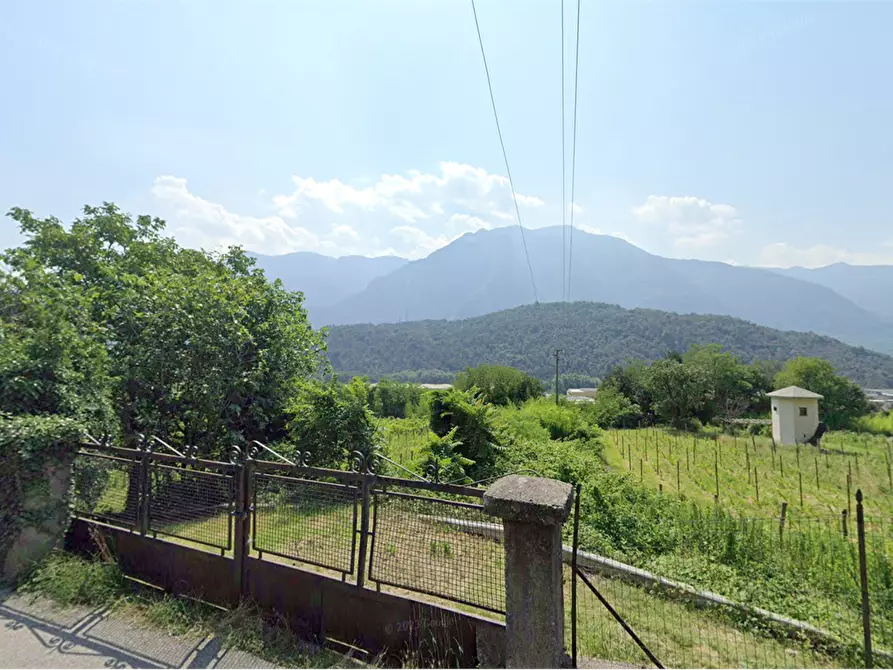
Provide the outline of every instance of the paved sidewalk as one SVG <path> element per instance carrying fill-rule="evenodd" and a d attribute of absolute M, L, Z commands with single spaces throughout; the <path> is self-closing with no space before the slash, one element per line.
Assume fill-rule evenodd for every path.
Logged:
<path fill-rule="evenodd" d="M 160 630 L 138 625 L 119 615 L 83 607 L 63 608 L 49 600 L 0 591 L 0 668 L 277 668 L 246 652 L 223 648 L 220 641 L 212 636 L 202 638 L 194 636 L 171 636 Z"/>

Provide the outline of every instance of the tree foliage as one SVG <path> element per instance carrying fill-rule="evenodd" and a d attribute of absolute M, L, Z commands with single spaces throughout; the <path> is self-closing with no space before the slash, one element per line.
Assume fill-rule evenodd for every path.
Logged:
<path fill-rule="evenodd" d="M 463 390 L 477 389 L 486 401 L 496 405 L 516 404 L 542 395 L 544 391 L 542 382 L 519 370 L 508 366 L 484 364 L 473 368 L 468 368 L 456 377 L 456 387 Z"/>
<path fill-rule="evenodd" d="M 373 412 L 380 417 L 405 418 L 411 414 L 414 408 L 418 406 L 422 393 L 422 388 L 415 384 L 403 383 L 388 379 L 384 379 L 369 388 L 369 394 L 368 403 Z"/>
<path fill-rule="evenodd" d="M 859 386 L 836 374 L 833 367 L 829 362 L 815 358 L 799 357 L 787 362 L 775 378 L 775 385 L 779 388 L 795 385 L 823 395 L 819 411 L 823 421 L 831 429 L 849 428 L 859 416 L 868 413 L 870 408 L 866 397 Z"/>
<path fill-rule="evenodd" d="M 615 305 L 579 302 L 530 305 L 467 319 L 448 321 L 423 321 L 393 324 L 333 326 L 328 332 L 329 355 L 335 369 L 377 376 L 409 370 L 458 371 L 485 363 L 509 365 L 545 381 L 554 379 L 553 347 L 565 348 L 563 371 L 604 378 L 612 368 L 632 360 L 653 361 L 663 357 L 668 350 L 684 352 L 693 344 L 705 345 L 716 343 L 748 365 L 757 361 L 783 361 L 798 356 L 818 356 L 831 362 L 839 373 L 868 388 L 893 388 L 893 357 L 811 333 L 776 330 L 731 317 L 673 313 L 647 309 L 623 309 Z"/>
<path fill-rule="evenodd" d="M 39 219 L 27 210 L 16 208 L 9 213 L 26 238 L 22 245 L 3 254 L 4 295 L 1 328 L 9 347 L 4 347 L 0 373 L 14 381 L 2 400 L 14 412 L 49 411 L 98 421 L 107 407 L 115 407 L 114 428 L 128 440 L 142 432 L 199 446 L 204 454 L 217 454 L 228 444 L 256 439 L 274 439 L 285 434 L 285 406 L 302 380 L 323 371 L 324 340 L 307 322 L 300 293 L 286 292 L 279 283 L 270 283 L 240 248 L 216 255 L 182 248 L 161 234 L 165 222 L 146 216 L 133 218 L 108 202 L 99 207 L 85 207 L 83 215 L 66 227 L 56 218 Z"/>
<path fill-rule="evenodd" d="M 499 441 L 496 430 L 493 406 L 486 402 L 478 393 L 453 388 L 445 391 L 436 391 L 432 393 L 430 403 L 430 428 L 438 437 L 444 437 L 452 433 L 452 440 L 457 443 L 456 452 L 471 462 L 464 467 L 469 476 L 475 479 L 481 479 L 492 474 L 496 450 Z"/>
<path fill-rule="evenodd" d="M 355 450 L 366 456 L 373 450 L 376 442 L 376 430 L 373 417 L 366 403 L 367 391 L 365 382 L 358 377 L 345 386 L 334 379 L 325 382 L 311 381 L 302 385 L 288 407 L 291 418 L 289 425 L 291 449 L 310 452 L 312 465 L 322 467 L 334 467 L 339 465 Z"/>

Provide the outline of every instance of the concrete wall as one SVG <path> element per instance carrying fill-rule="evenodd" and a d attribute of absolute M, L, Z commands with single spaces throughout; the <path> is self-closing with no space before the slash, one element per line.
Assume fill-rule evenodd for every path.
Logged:
<path fill-rule="evenodd" d="M 257 558 L 248 558 L 243 593 L 239 593 L 234 576 L 234 562 L 231 558 L 75 518 L 67 538 L 68 549 L 84 553 L 95 553 L 95 540 L 90 531 L 99 531 L 108 543 L 125 574 L 178 594 L 198 598 L 227 607 L 237 604 L 241 598 L 249 598 L 265 612 L 283 616 L 298 636 L 319 641 L 338 641 L 367 651 L 371 657 L 381 654 L 397 659 L 407 653 L 424 667 L 428 664 L 465 667 L 499 667 L 505 664 L 505 625 L 499 622 L 415 599 L 358 587 L 320 574 Z"/>
<path fill-rule="evenodd" d="M 777 444 L 790 444 L 803 443 L 814 435 L 819 423 L 819 400 L 812 398 L 781 398 L 773 397 L 771 403 L 773 438 Z M 800 407 L 806 407 L 808 416 L 800 416 Z"/>

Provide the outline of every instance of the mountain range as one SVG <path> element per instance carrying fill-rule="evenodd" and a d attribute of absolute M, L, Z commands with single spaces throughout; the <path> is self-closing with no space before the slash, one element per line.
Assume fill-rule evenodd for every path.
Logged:
<path fill-rule="evenodd" d="M 478 317 L 456 320 L 430 320 L 393 324 L 356 324 L 330 327 L 327 352 L 334 368 L 345 376 L 359 374 L 379 378 L 384 375 L 413 370 L 454 372 L 483 363 L 510 365 L 547 380 L 555 372 L 553 352 L 557 346 L 563 350 L 560 360 L 561 372 L 603 377 L 613 367 L 635 359 L 651 361 L 671 351 L 684 352 L 692 345 L 718 343 L 745 361 L 783 361 L 798 356 L 817 356 L 830 361 L 838 372 L 869 388 L 893 388 L 893 357 L 843 343 L 827 336 L 775 330 L 730 317 L 710 315 L 683 315 L 647 309 L 627 310 L 614 305 L 586 302 L 562 302 L 523 306 Z"/>
<path fill-rule="evenodd" d="M 574 231 L 573 256 L 570 273 L 570 299 L 619 305 L 625 308 L 648 308 L 684 314 L 710 314 L 732 316 L 776 329 L 818 333 L 885 352 L 893 352 L 893 304 L 887 297 L 893 288 L 893 266 L 862 267 L 839 264 L 813 270 L 801 268 L 782 270 L 735 266 L 724 263 L 666 258 L 651 254 L 619 238 Z M 257 256 L 259 265 L 290 288 L 304 291 L 311 319 L 316 326 L 361 323 L 388 323 L 429 319 L 463 319 L 532 303 L 562 301 L 562 228 L 556 227 L 525 230 L 526 252 L 517 228 L 509 227 L 468 233 L 423 259 L 412 261 L 390 256 L 371 258 L 352 256 L 334 259 L 307 252 L 277 256 Z"/>

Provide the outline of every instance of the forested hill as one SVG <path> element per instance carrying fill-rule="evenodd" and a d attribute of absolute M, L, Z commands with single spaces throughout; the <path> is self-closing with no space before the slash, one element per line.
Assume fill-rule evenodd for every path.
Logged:
<path fill-rule="evenodd" d="M 554 374 L 554 348 L 563 348 L 561 372 L 577 372 L 602 377 L 614 366 L 632 359 L 654 360 L 669 351 L 686 351 L 691 344 L 719 343 L 746 362 L 757 360 L 785 360 L 799 355 L 821 357 L 831 362 L 839 372 L 865 387 L 893 387 L 893 357 L 811 333 L 780 331 L 731 317 L 710 315 L 684 315 L 647 309 L 627 309 L 601 303 L 577 302 L 530 305 L 463 320 L 432 320 L 394 324 L 333 326 L 329 330 L 328 345 L 331 362 L 338 372 L 380 375 L 407 370 L 432 370 L 457 371 L 483 363 L 512 365 L 542 379 Z"/>

